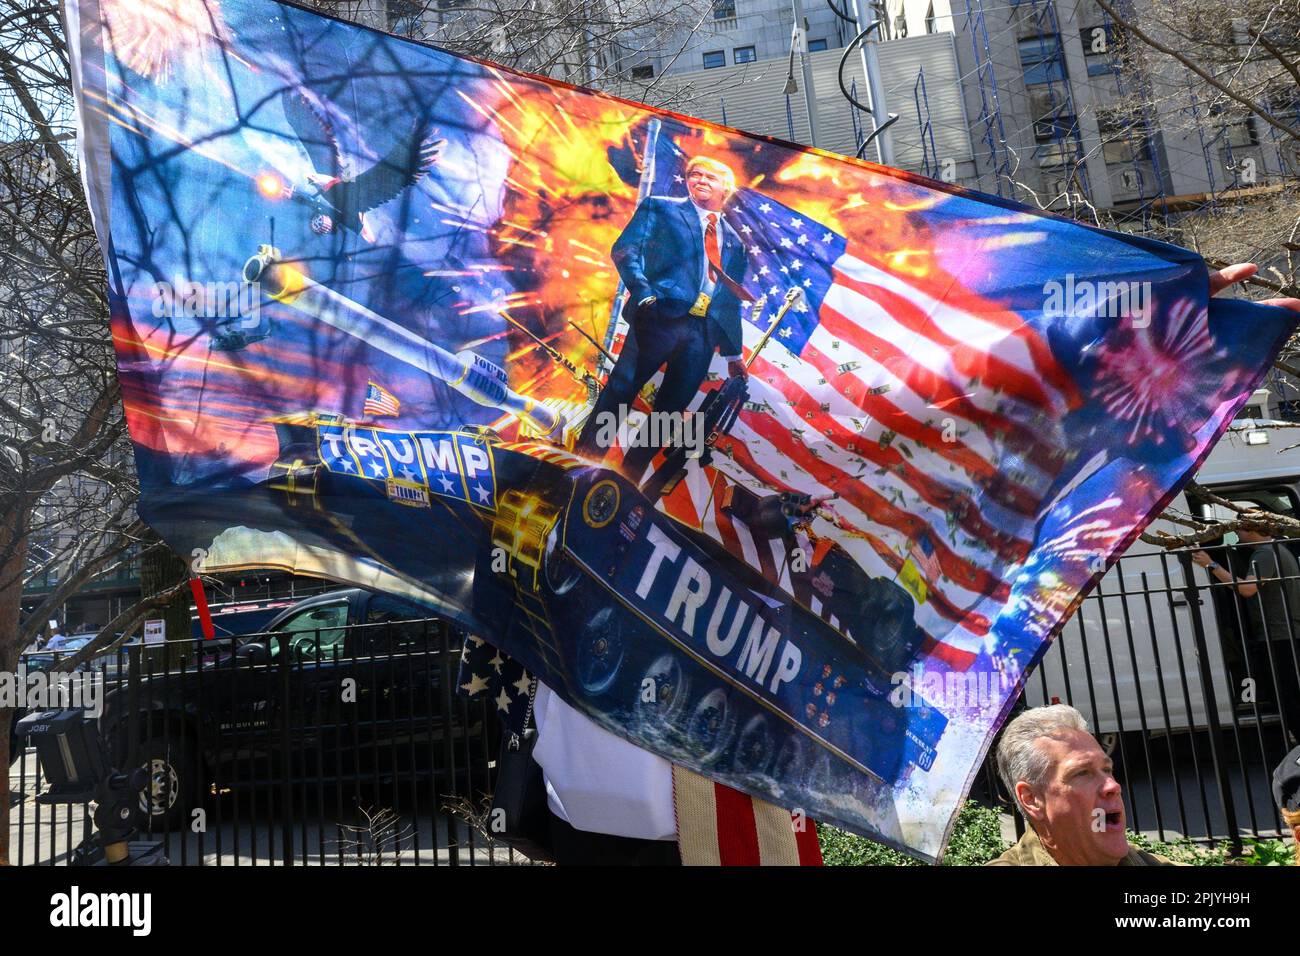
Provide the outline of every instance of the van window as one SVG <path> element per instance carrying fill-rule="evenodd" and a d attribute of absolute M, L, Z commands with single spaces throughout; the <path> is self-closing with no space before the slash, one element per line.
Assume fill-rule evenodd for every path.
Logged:
<path fill-rule="evenodd" d="M 271 659 L 277 659 L 282 649 L 287 646 L 291 660 L 316 660 L 318 656 L 323 659 L 328 658 L 332 653 L 331 649 L 342 642 L 345 634 L 348 617 L 348 606 L 346 602 L 338 602 L 305 609 L 290 617 L 275 628 L 279 635 L 268 640 Z"/>
<path fill-rule="evenodd" d="M 366 626 L 357 630 L 354 652 L 358 657 L 372 654 L 416 652 L 424 650 L 427 642 L 427 634 L 433 633 L 436 625 L 432 623 L 426 625 L 425 620 L 433 616 L 429 610 L 385 594 L 378 594 L 371 597 L 367 610 L 365 621 Z"/>
<path fill-rule="evenodd" d="M 1250 488 L 1243 488 L 1239 486 L 1221 486 L 1208 488 L 1216 495 L 1230 501 L 1238 507 L 1258 509 L 1294 518 L 1300 517 L 1300 501 L 1293 486 L 1279 484 Z M 1194 495 L 1189 493 L 1189 502 L 1203 519 L 1213 521 L 1229 521 L 1236 517 L 1235 513 L 1226 507 L 1206 501 L 1198 501 Z"/>

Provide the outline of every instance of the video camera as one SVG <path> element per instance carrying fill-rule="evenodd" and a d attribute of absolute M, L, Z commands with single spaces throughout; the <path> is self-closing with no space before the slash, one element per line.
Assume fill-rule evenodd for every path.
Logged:
<path fill-rule="evenodd" d="M 160 844 L 150 841 L 132 841 L 135 831 L 132 806 L 149 782 L 148 772 L 142 766 L 126 773 L 114 769 L 95 722 L 87 719 L 85 711 L 76 707 L 30 713 L 17 723 L 17 735 L 30 739 L 36 748 L 42 772 L 49 784 L 48 789 L 35 798 L 41 804 L 95 804 L 92 817 L 96 833 L 85 838 L 73 852 L 70 864 L 77 866 L 125 865 L 132 866 L 168 865 Z"/>

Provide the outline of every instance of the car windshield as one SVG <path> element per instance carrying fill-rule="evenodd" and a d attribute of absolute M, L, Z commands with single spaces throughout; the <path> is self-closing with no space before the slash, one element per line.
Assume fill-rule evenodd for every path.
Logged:
<path fill-rule="evenodd" d="M 348 606 L 346 599 L 299 610 L 274 626 L 272 633 L 250 636 L 241 642 L 241 646 L 253 643 L 266 644 L 271 660 L 278 659 L 281 652 L 287 648 L 291 659 L 308 661 L 328 657 L 343 650 L 343 642 L 348 616 Z"/>
<path fill-rule="evenodd" d="M 83 647 L 91 641 L 96 636 L 92 634 L 71 636 L 57 641 L 52 641 L 46 650 L 57 651 L 74 651 Z"/>

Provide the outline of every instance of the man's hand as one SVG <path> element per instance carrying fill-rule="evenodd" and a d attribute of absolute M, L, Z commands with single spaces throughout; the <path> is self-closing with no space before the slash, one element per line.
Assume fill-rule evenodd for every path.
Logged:
<path fill-rule="evenodd" d="M 739 358 L 733 358 L 728 361 L 727 366 L 729 377 L 734 378 L 743 378 L 748 374 L 743 360 Z"/>
<path fill-rule="evenodd" d="M 1257 273 L 1258 265 L 1251 263 L 1242 263 L 1228 266 L 1222 269 L 1209 271 L 1210 295 L 1216 295 L 1235 285 L 1242 283 Z M 1261 304 L 1280 306 L 1300 313 L 1300 299 L 1292 298 L 1277 298 L 1269 300 L 1264 300 Z"/>
<path fill-rule="evenodd" d="M 1191 553 L 1190 557 L 1193 562 L 1200 567 L 1205 568 L 1214 563 L 1208 553 L 1204 551 L 1199 550 Z"/>

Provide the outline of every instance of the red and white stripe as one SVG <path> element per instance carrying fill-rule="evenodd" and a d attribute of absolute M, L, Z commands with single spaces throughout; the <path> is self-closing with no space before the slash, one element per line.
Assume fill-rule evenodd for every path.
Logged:
<path fill-rule="evenodd" d="M 684 480 L 658 504 L 661 510 L 683 524 L 695 527 L 715 539 L 766 579 L 839 631 L 843 623 L 830 614 L 805 578 L 790 575 L 791 556 L 786 543 L 779 539 L 765 539 L 752 532 L 739 518 L 724 513 L 721 504 L 726 483 L 734 480 L 735 465 L 719 458 L 723 468 L 688 468 Z M 973 663 L 1001 601 L 990 599 L 981 606 L 979 597 L 952 586 L 948 589 L 971 603 L 970 608 L 955 605 L 948 593 L 937 593 L 916 610 L 916 621 L 928 638 L 927 647 L 954 666 L 964 668 Z M 894 579 L 903 566 L 905 541 L 894 537 L 891 544 L 876 533 L 859 531 L 841 520 L 833 524 L 820 516 L 813 523 L 812 532 L 837 541 L 869 575 Z M 814 553 L 812 542 L 799 542 L 806 556 Z"/>
<path fill-rule="evenodd" d="M 822 866 L 823 862 L 814 821 L 799 813 L 794 813 L 705 778 L 675 764 L 672 769 L 679 852 L 684 866 Z"/>
<path fill-rule="evenodd" d="M 756 484 L 758 494 L 782 490 L 835 498 L 812 524 L 813 531 L 838 541 L 869 574 L 896 578 L 919 536 L 927 533 L 934 548 L 927 601 L 917 609 L 917 622 L 929 637 L 928 650 L 959 666 L 969 666 L 1010 593 L 1011 581 L 1031 546 L 1035 523 L 1065 452 L 1059 419 L 1080 401 L 1069 374 L 1055 362 L 1045 341 L 1016 315 L 957 287 L 901 277 L 876 267 L 851 251 L 835 263 L 835 281 L 822 303 L 818 323 L 799 357 L 786 350 L 779 335 L 770 339 L 750 369 L 750 404 L 720 444 L 711 469 L 688 468 L 687 478 L 659 506 L 678 520 L 703 530 L 817 613 L 814 596 L 793 595 L 781 541 L 757 541 L 740 522 L 720 513 L 724 483 Z M 762 330 L 745 322 L 747 353 L 756 345 Z M 695 408 L 714 384 L 703 387 Z"/>

